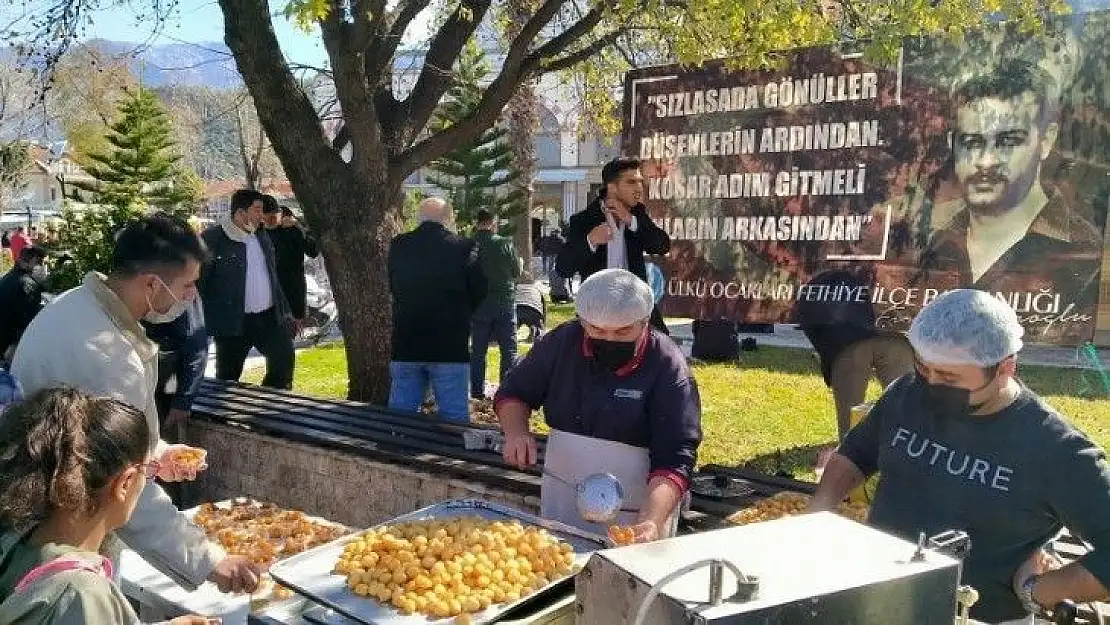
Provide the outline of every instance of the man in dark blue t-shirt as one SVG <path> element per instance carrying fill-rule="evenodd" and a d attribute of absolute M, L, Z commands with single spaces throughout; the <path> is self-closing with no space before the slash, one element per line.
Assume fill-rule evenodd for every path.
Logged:
<path fill-rule="evenodd" d="M 810 510 L 831 510 L 847 493 L 877 471 L 881 474 L 868 524 L 910 540 L 952 529 L 967 531 L 973 544 L 963 570 L 963 582 L 977 589 L 981 598 L 971 611 L 972 618 L 989 623 L 1032 623 L 1030 615 L 1042 615 L 1065 599 L 1082 602 L 1105 598 L 1110 580 L 1110 468 L 1102 451 L 1016 378 L 1016 353 L 1022 348 L 1022 329 L 1012 308 L 983 291 L 959 290 L 944 294 L 922 310 L 912 323 L 909 338 L 915 352 L 917 372 L 892 384 L 862 423 L 851 430 L 826 467 Z M 1042 570 L 1042 548 L 1065 527 L 1093 545 L 1094 550 L 1076 562 L 1052 571 Z"/>

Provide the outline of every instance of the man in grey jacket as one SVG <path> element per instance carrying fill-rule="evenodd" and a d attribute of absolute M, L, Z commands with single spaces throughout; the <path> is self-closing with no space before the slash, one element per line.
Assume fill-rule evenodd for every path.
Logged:
<path fill-rule="evenodd" d="M 72 386 L 93 395 L 113 397 L 145 412 L 156 445 L 151 454 L 164 465 L 158 476 L 168 482 L 190 477 L 173 463 L 161 438 L 155 400 L 158 348 L 144 333 L 140 320 L 157 323 L 176 319 L 195 296 L 197 276 L 205 251 L 195 232 L 183 219 L 159 214 L 128 224 L 116 238 L 111 275 L 88 273 L 82 285 L 59 296 L 33 320 L 16 350 L 11 371 L 27 393 L 59 386 Z M 131 520 L 117 534 L 124 544 L 189 591 L 210 579 L 225 591 L 240 591 L 256 587 L 259 573 L 246 557 L 227 555 L 219 546 L 208 541 L 203 531 L 177 510 L 160 485 L 150 484 L 144 489 Z M 104 543 L 110 555 L 117 556 L 122 546 L 117 539 Z"/>
<path fill-rule="evenodd" d="M 231 214 L 203 232 L 202 237 L 209 250 L 209 259 L 203 269 L 200 286 L 208 332 L 216 341 L 216 378 L 237 381 L 241 376 L 246 358 L 252 348 L 256 348 L 266 359 L 266 373 L 261 384 L 273 388 L 292 389 L 295 360 L 293 340 L 294 329 L 291 311 L 277 276 L 274 247 L 268 235 L 260 226 L 263 220 L 263 195 L 255 191 L 242 189 L 235 192 L 231 199 Z"/>

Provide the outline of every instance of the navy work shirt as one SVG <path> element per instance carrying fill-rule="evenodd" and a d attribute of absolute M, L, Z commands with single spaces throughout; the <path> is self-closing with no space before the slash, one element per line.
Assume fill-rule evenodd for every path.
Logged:
<path fill-rule="evenodd" d="M 670 479 L 683 489 L 687 488 L 696 460 L 696 453 L 702 437 L 700 399 L 696 383 L 678 346 L 656 330 L 650 329 L 639 344 L 633 361 L 614 373 L 599 367 L 593 359 L 582 325 L 575 319 L 561 325 L 538 341 L 524 359 L 507 374 L 495 397 L 495 405 L 510 400 L 520 401 L 533 410 L 543 408 L 546 423 L 552 428 L 570 433 L 619 442 L 649 450 L 651 476 L 661 475 Z"/>

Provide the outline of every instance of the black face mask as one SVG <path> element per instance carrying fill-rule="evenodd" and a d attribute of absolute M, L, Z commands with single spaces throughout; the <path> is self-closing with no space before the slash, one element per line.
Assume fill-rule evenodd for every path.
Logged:
<path fill-rule="evenodd" d="M 635 354 L 637 342 L 612 341 L 594 338 L 589 338 L 590 345 L 596 362 L 601 367 L 612 372 L 617 370 L 631 361 Z"/>
<path fill-rule="evenodd" d="M 916 379 L 923 389 L 931 407 L 939 413 L 948 416 L 960 416 L 971 415 L 983 407 L 986 403 L 971 404 L 970 395 L 984 389 L 992 383 L 992 379 L 978 389 L 973 390 L 941 384 L 931 384 L 917 372 Z"/>

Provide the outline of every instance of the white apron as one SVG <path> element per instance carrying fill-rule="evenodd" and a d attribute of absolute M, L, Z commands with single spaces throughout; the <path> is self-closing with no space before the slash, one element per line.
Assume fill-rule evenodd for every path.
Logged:
<path fill-rule="evenodd" d="M 606 536 L 608 529 L 605 525 L 584 521 L 578 513 L 576 484 L 595 473 L 610 473 L 618 479 L 624 492 L 623 510 L 614 524 L 625 526 L 634 525 L 638 520 L 638 512 L 644 502 L 650 465 L 648 449 L 617 442 L 589 437 L 552 429 L 548 437 L 545 454 L 544 471 L 541 486 L 541 517 L 561 522 L 597 535 Z M 665 526 L 659 529 L 662 539 L 676 536 L 680 505 L 672 513 Z"/>

